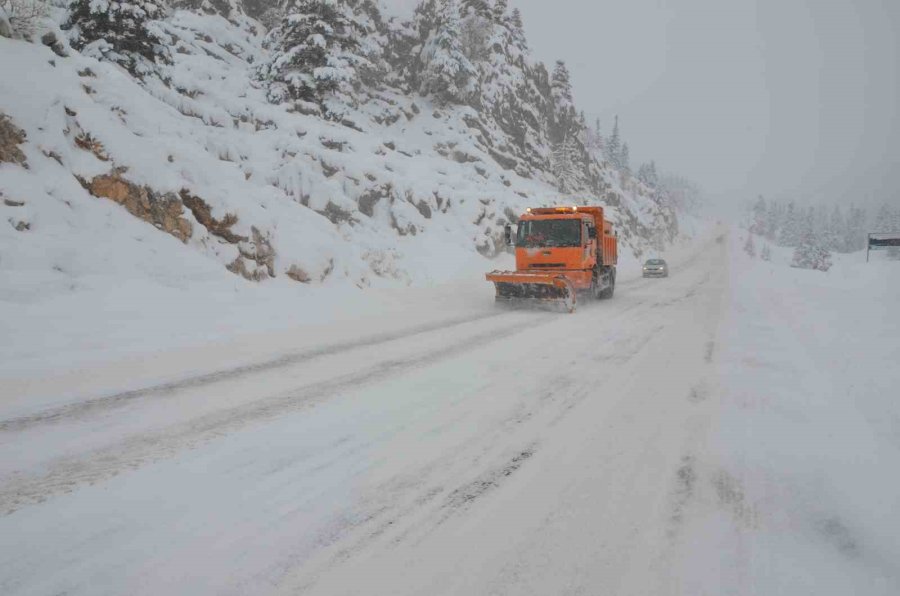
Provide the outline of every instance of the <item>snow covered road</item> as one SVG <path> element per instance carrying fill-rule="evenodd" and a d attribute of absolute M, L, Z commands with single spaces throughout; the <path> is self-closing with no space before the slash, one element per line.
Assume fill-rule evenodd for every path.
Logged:
<path fill-rule="evenodd" d="M 729 308 L 729 243 L 711 239 L 674 267 L 671 279 L 621 282 L 613 301 L 582 304 L 576 314 L 485 309 L 442 320 L 406 320 L 402 330 L 392 330 L 390 320 L 379 333 L 149 388 L 62 402 L 27 412 L 17 405 L 0 414 L 0 594 L 640 594 L 704 593 L 683 568 L 696 544 L 696 493 L 701 482 L 698 460 L 710 461 L 710 440 L 722 417 L 717 359 L 721 350 L 718 327 Z M 739 574 L 728 576 L 728 593 L 755 593 Z M 716 553 L 708 543 L 700 552 Z"/>

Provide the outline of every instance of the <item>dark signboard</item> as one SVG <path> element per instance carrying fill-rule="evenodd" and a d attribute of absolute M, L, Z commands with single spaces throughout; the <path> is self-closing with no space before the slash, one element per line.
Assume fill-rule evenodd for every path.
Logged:
<path fill-rule="evenodd" d="M 870 237 L 869 241 L 869 245 L 871 249 L 894 247 L 900 247 L 900 234 L 896 237 L 890 238 L 878 238 Z"/>
<path fill-rule="evenodd" d="M 900 232 L 896 233 L 873 233 L 868 235 L 867 256 L 866 260 L 869 261 L 869 252 L 873 250 L 882 250 L 887 249 L 900 248 Z"/>

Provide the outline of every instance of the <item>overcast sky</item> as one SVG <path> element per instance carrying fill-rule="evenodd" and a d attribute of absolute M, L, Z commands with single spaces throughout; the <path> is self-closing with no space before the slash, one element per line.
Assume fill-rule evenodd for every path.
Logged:
<path fill-rule="evenodd" d="M 577 104 L 590 116 L 600 116 L 604 133 L 609 134 L 614 114 L 619 114 L 624 139 L 629 142 L 633 161 L 655 158 L 661 168 L 683 174 L 699 182 L 713 198 L 743 200 L 761 193 L 768 196 L 833 202 L 837 200 L 900 201 L 900 64 L 900 0 L 509 0 L 509 5 L 520 8 L 534 56 L 548 63 L 561 57 L 571 68 Z M 408 8 L 416 0 L 385 0 Z"/>

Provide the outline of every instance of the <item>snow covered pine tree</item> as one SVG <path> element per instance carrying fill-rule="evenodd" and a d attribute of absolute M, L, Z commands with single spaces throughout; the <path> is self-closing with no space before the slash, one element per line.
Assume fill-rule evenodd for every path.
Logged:
<path fill-rule="evenodd" d="M 753 259 L 756 255 L 756 251 L 754 241 L 754 236 L 752 232 L 748 232 L 747 239 L 744 246 L 744 252 Z"/>
<path fill-rule="evenodd" d="M 800 216 L 794 202 L 790 201 L 784 213 L 779 235 L 778 242 L 781 246 L 792 247 L 796 247 L 800 243 L 801 229 L 801 225 Z"/>
<path fill-rule="evenodd" d="M 749 231 L 754 234 L 764 235 L 766 232 L 766 224 L 767 206 L 763 196 L 760 194 L 751 209 L 751 221 Z"/>
<path fill-rule="evenodd" d="M 630 150 L 627 142 L 623 144 L 620 155 L 620 170 L 625 173 L 630 175 L 631 171 L 630 164 Z"/>
<path fill-rule="evenodd" d="M 355 93 L 366 79 L 375 80 L 381 69 L 380 47 L 372 42 L 376 36 L 375 22 L 381 19 L 373 5 L 352 0 L 294 0 L 288 7 L 279 25 L 269 33 L 267 42 L 273 50 L 271 59 L 261 65 L 257 73 L 260 79 L 268 82 L 268 99 L 275 104 L 293 99 L 301 110 L 316 113 L 323 110 L 326 117 L 338 119 L 346 107 L 356 107 L 358 103 Z"/>
<path fill-rule="evenodd" d="M 608 139 L 606 145 L 606 160 L 616 169 L 621 169 L 621 140 L 619 128 L 619 119 L 617 114 L 614 121 L 614 126 L 611 135 Z"/>
<path fill-rule="evenodd" d="M 154 71 L 154 62 L 168 62 L 170 58 L 166 47 L 165 34 L 157 21 L 166 15 L 167 9 L 162 0 L 74 0 L 68 20 L 64 27 L 70 31 L 70 40 L 74 48 L 89 56 L 114 62 L 122 66 L 135 76 L 144 76 Z"/>
<path fill-rule="evenodd" d="M 424 95 L 432 95 L 439 103 L 464 104 L 475 93 L 478 80 L 478 71 L 462 50 L 461 9 L 459 0 L 446 0 L 436 15 L 436 22 L 419 55 L 420 69 L 420 92 Z"/>
<path fill-rule="evenodd" d="M 551 89 L 550 138 L 552 143 L 551 164 L 552 171 L 557 180 L 557 186 L 563 192 L 573 192 L 579 187 L 578 176 L 580 160 L 577 144 L 577 136 L 583 129 L 575 109 L 569 71 L 562 60 L 556 62 L 551 79 Z"/>
<path fill-rule="evenodd" d="M 650 161 L 652 162 L 642 164 L 639 168 L 637 174 L 638 180 L 648 186 L 655 188 L 659 186 L 659 179 L 656 168 L 655 161 Z"/>
<path fill-rule="evenodd" d="M 794 252 L 791 266 L 796 268 L 811 269 L 823 271 L 828 271 L 832 265 L 830 252 L 816 235 L 815 231 L 811 225 L 806 225 L 801 235 L 799 243 Z"/>
<path fill-rule="evenodd" d="M 176 9 L 184 9 L 203 14 L 211 15 L 217 14 L 227 19 L 237 17 L 244 14 L 244 8 L 242 0 L 170 0 L 172 7 Z"/>

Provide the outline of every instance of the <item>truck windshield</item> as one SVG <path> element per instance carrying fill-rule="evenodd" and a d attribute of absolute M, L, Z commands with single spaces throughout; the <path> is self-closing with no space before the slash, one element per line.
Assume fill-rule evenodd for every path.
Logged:
<path fill-rule="evenodd" d="M 581 245 L 581 221 L 576 219 L 551 219 L 549 220 L 533 220 L 521 221 L 518 227 L 517 246 L 526 248 L 549 247 L 575 247 Z"/>

